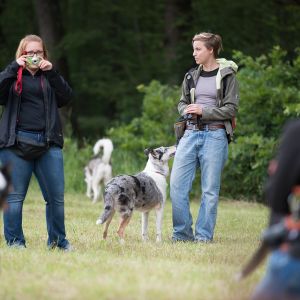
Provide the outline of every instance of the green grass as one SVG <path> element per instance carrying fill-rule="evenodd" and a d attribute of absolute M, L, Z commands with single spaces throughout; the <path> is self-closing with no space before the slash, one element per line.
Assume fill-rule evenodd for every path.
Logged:
<path fill-rule="evenodd" d="M 116 234 L 118 222 L 116 215 L 111 225 L 107 241 L 101 239 L 103 227 L 94 224 L 102 209 L 102 204 L 93 205 L 83 194 L 66 194 L 66 225 L 68 238 L 76 248 L 76 252 L 66 253 L 58 251 L 47 251 L 46 246 L 46 231 L 43 200 L 39 192 L 31 190 L 24 204 L 23 226 L 27 242 L 27 250 L 8 249 L 1 237 L 0 266 L 0 278 L 1 282 L 0 299 L 129 299 L 231 299 L 247 299 L 263 273 L 263 266 L 244 281 L 237 283 L 233 280 L 234 275 L 251 255 L 258 244 L 259 235 L 267 222 L 268 211 L 262 205 L 244 202 L 228 201 L 220 201 L 214 244 L 177 243 L 173 245 L 170 240 L 172 230 L 171 207 L 170 200 L 166 205 L 163 230 L 164 241 L 160 244 L 155 243 L 154 213 L 150 218 L 150 242 L 142 243 L 140 237 L 140 214 L 136 212 L 126 231 L 126 245 L 119 244 Z M 195 220 L 199 205 L 194 201 L 190 207 Z"/>

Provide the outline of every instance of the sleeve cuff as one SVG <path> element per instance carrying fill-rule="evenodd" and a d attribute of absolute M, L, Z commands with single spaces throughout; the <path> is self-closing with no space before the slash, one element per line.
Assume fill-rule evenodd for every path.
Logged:
<path fill-rule="evenodd" d="M 206 108 L 202 108 L 202 112 L 201 119 L 204 119 L 202 120 L 208 119 L 208 113 Z"/>
<path fill-rule="evenodd" d="M 19 65 L 16 61 L 13 61 L 10 65 L 10 66 L 12 70 L 17 72 L 20 66 Z"/>

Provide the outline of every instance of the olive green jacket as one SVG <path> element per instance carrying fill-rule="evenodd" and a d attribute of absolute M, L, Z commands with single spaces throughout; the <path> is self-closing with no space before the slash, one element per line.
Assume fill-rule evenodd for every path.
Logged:
<path fill-rule="evenodd" d="M 216 99 L 216 107 L 203 107 L 201 119 L 203 122 L 208 121 L 224 121 L 224 123 L 229 141 L 233 140 L 233 127 L 232 120 L 236 115 L 238 110 L 239 98 L 239 92 L 238 83 L 235 75 L 237 71 L 238 67 L 233 61 L 229 61 L 223 58 L 216 60 L 219 65 L 219 70 L 216 77 L 217 96 Z M 202 65 L 199 65 L 199 67 L 191 70 L 185 76 L 182 85 L 182 94 L 178 106 L 178 110 L 180 115 L 184 115 L 184 111 L 186 107 L 190 104 L 190 92 L 187 81 L 187 76 L 190 74 L 193 78 L 195 85 L 196 85 L 202 69 Z M 223 90 L 224 80 L 226 76 L 226 81 L 225 90 Z"/>

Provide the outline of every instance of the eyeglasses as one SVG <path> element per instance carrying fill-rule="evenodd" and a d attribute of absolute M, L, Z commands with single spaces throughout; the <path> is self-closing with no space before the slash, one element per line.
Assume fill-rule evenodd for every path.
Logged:
<path fill-rule="evenodd" d="M 24 51 L 25 55 L 34 56 L 34 55 L 41 56 L 44 54 L 44 51 L 39 50 L 37 51 Z"/>

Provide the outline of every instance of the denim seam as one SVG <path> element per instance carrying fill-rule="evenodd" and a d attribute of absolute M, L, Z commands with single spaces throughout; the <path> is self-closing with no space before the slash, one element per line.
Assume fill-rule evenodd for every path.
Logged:
<path fill-rule="evenodd" d="M 44 188 L 44 192 L 45 192 L 48 199 L 47 201 L 46 199 L 44 200 L 48 203 L 46 204 L 49 205 L 51 214 L 51 219 L 50 226 L 48 234 L 49 234 L 49 237 L 52 236 L 53 226 L 53 205 L 50 205 L 50 195 L 47 184 L 45 184 L 47 181 L 44 176 L 38 163 L 37 166 L 37 171 L 41 172 L 40 173 L 40 177 L 39 175 L 42 185 L 43 183 Z M 41 189 L 43 188 L 41 187 L 40 187 Z"/>

